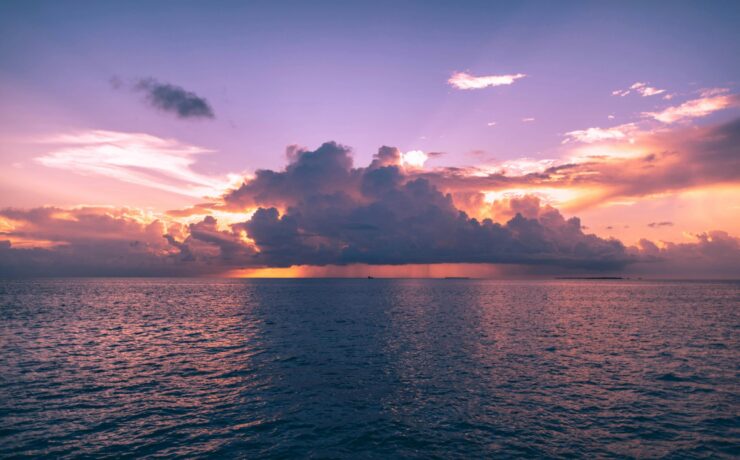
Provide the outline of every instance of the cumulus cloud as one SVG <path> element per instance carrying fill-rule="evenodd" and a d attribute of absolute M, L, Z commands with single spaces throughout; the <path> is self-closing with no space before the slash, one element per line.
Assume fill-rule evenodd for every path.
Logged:
<path fill-rule="evenodd" d="M 451 195 L 443 193 L 420 173 L 405 171 L 401 165 L 402 152 L 390 147 L 381 148 L 367 168 L 353 168 L 349 148 L 328 142 L 315 151 L 300 150 L 293 157 L 293 161 L 282 171 L 257 171 L 254 177 L 224 197 L 224 205 L 236 209 L 258 208 L 250 220 L 233 226 L 234 231 L 243 230 L 259 249 L 252 263 L 270 266 L 342 264 L 360 263 L 387 264 L 469 262 L 545 264 L 599 268 L 620 266 L 629 261 L 622 243 L 583 234 L 579 219 L 564 219 L 555 208 L 535 206 L 538 210 L 527 212 L 527 216 L 516 213 L 503 225 L 488 219 L 478 220 L 470 217 L 456 206 Z"/>
<path fill-rule="evenodd" d="M 148 102 L 154 107 L 163 111 L 171 113 L 182 119 L 195 119 L 200 118 L 211 119 L 215 117 L 212 107 L 206 99 L 198 95 L 179 86 L 168 83 L 158 81 L 152 78 L 139 79 L 133 86 L 134 90 L 144 93 Z M 110 83 L 116 88 L 122 87 L 123 82 L 119 79 L 114 77 Z"/>
<path fill-rule="evenodd" d="M 481 89 L 485 88 L 512 84 L 517 80 L 526 77 L 523 73 L 499 75 L 475 76 L 465 72 L 456 72 L 448 79 L 448 83 L 455 88 L 460 90 Z"/>
<path fill-rule="evenodd" d="M 644 112 L 643 115 L 654 119 L 663 123 L 669 124 L 688 119 L 703 117 L 715 112 L 736 106 L 740 103 L 740 98 L 734 94 L 729 94 L 723 89 L 705 90 L 698 98 L 687 101 L 677 106 L 673 106 L 657 112 Z"/>

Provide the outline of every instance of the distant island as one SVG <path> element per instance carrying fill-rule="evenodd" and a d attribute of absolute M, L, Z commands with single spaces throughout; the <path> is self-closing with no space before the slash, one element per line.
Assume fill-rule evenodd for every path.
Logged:
<path fill-rule="evenodd" d="M 556 277 L 556 279 L 569 280 L 620 280 L 629 279 L 627 278 L 621 277 L 599 276 L 595 276 L 593 277 Z"/>

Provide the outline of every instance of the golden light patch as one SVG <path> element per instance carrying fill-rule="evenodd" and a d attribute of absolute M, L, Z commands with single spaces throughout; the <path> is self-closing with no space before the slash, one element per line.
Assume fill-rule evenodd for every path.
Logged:
<path fill-rule="evenodd" d="M 543 204 L 556 205 L 560 205 L 575 200 L 583 194 L 577 189 L 553 188 L 514 188 L 494 191 L 484 191 L 484 202 L 489 203 L 502 200 L 508 200 L 517 198 L 521 198 L 525 196 L 536 196 Z"/>
<path fill-rule="evenodd" d="M 231 270 L 223 274 L 223 276 L 231 278 L 297 278 L 304 277 L 302 267 L 293 266 L 295 267 L 271 268 L 248 268 Z"/>
<path fill-rule="evenodd" d="M 8 240 L 13 248 L 20 249 L 45 248 L 50 248 L 67 245 L 66 242 L 55 241 L 36 239 L 18 237 L 14 236 L 8 237 L 2 239 Z"/>
<path fill-rule="evenodd" d="M 603 144 L 581 146 L 572 150 L 566 160 L 567 163 L 582 163 L 594 161 L 604 162 L 619 161 L 630 159 L 639 158 L 649 153 L 644 147 L 631 143 L 625 143 Z"/>
<path fill-rule="evenodd" d="M 458 277 L 483 278 L 494 278 L 502 276 L 506 273 L 504 267 L 494 264 L 454 263 L 442 263 L 438 264 L 375 265 L 361 264 L 316 266 L 296 266 L 280 268 L 252 268 L 232 270 L 222 275 L 234 278 L 385 278 L 435 278 Z"/>
<path fill-rule="evenodd" d="M 234 212 L 219 210 L 205 209 L 201 212 L 195 212 L 187 216 L 174 218 L 173 220 L 182 224 L 188 225 L 202 221 L 205 217 L 210 216 L 214 217 L 217 221 L 217 229 L 223 231 L 229 231 L 231 225 L 244 222 L 250 220 L 256 211 L 256 209 L 245 211 Z"/>

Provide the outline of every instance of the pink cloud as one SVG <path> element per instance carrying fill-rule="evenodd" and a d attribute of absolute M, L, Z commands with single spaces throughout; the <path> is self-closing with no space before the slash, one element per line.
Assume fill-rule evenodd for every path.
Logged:
<path fill-rule="evenodd" d="M 515 74 L 498 75 L 476 76 L 463 72 L 456 72 L 448 79 L 448 83 L 455 88 L 460 90 L 481 89 L 488 87 L 492 87 L 512 84 L 517 80 L 526 77 L 526 75 L 521 73 Z"/>
<path fill-rule="evenodd" d="M 702 93 L 700 98 L 689 100 L 677 106 L 673 106 L 657 112 L 644 112 L 643 115 L 667 124 L 673 123 L 687 119 L 702 117 L 706 116 L 714 112 L 729 108 L 738 104 L 739 99 L 737 95 L 731 94 L 726 94 L 724 90 L 708 90 Z"/>
<path fill-rule="evenodd" d="M 48 167 L 68 170 L 83 175 L 93 175 L 109 177 L 120 181 L 167 191 L 178 194 L 194 197 L 215 196 L 223 192 L 235 177 L 208 175 L 196 172 L 193 167 L 199 155 L 211 153 L 210 150 L 169 139 L 160 138 L 149 134 L 120 132 L 99 130 L 91 130 L 52 137 L 43 142 L 52 145 L 50 152 L 37 158 L 37 162 Z"/>
<path fill-rule="evenodd" d="M 641 82 L 636 82 L 627 89 L 624 89 L 612 91 L 612 95 L 622 97 L 624 97 L 634 92 L 635 93 L 640 95 L 643 97 L 648 97 L 666 93 L 666 89 L 660 89 L 653 87 L 647 85 L 647 83 Z"/>
<path fill-rule="evenodd" d="M 562 142 L 576 141 L 586 143 L 592 143 L 604 141 L 625 140 L 630 135 L 636 131 L 636 127 L 633 123 L 616 126 L 611 128 L 604 128 L 594 127 L 583 130 L 576 130 L 568 132 L 564 135 L 568 138 Z"/>

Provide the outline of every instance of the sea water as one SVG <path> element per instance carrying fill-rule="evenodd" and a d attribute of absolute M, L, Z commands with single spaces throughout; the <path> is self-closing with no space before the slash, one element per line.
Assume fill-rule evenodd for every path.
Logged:
<path fill-rule="evenodd" d="M 330 279 L 286 280 L 155 279 L 0 280 L 0 457 L 26 456 L 81 457 L 129 456 L 254 458 L 263 457 L 381 458 L 630 457 L 732 457 L 740 454 L 740 284 L 735 282 L 679 282 L 555 280 L 545 281 Z"/>

